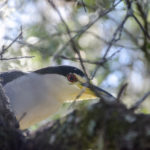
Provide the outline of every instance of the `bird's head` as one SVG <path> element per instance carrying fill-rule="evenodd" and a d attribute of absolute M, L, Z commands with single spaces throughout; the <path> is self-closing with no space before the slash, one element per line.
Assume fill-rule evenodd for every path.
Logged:
<path fill-rule="evenodd" d="M 53 90 L 52 88 L 49 90 L 53 91 L 53 94 L 57 95 L 61 101 L 72 101 L 77 99 L 79 100 L 83 100 L 92 99 L 96 98 L 96 96 L 93 91 L 92 91 L 87 87 L 85 86 L 86 80 L 85 74 L 79 69 L 75 67 L 69 66 L 56 66 L 54 67 L 49 67 L 45 68 L 35 71 L 37 73 L 44 74 L 45 76 L 46 74 L 49 79 L 51 85 L 53 85 Z"/>

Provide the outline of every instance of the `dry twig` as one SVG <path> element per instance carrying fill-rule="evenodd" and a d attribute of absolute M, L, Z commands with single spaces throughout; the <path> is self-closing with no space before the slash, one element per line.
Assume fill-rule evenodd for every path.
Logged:
<path fill-rule="evenodd" d="M 116 101 L 117 100 L 119 102 L 126 89 L 128 84 L 126 83 L 124 84 L 123 85 L 120 89 L 118 93 Z"/>
<path fill-rule="evenodd" d="M 73 50 L 78 56 L 80 63 L 81 66 L 86 76 L 88 82 L 89 82 L 88 73 L 87 75 L 86 69 L 82 61 L 82 58 L 80 53 L 76 46 L 75 41 L 74 41 L 70 32 L 70 30 L 68 26 L 62 16 L 58 9 L 55 5 L 53 1 L 52 0 L 48 0 L 49 3 L 57 13 L 59 16 L 65 27 L 69 37 L 71 45 Z"/>
<path fill-rule="evenodd" d="M 6 54 L 6 52 L 18 39 L 22 38 L 22 32 L 23 34 L 22 29 L 22 27 L 20 27 L 20 32 L 16 38 L 7 46 L 2 46 L 2 49 L 0 53 L 0 60 L 3 60 L 3 56 L 5 52 Z"/>
<path fill-rule="evenodd" d="M 150 91 L 148 92 L 140 99 L 130 108 L 131 111 L 135 111 L 141 104 L 142 103 L 143 103 L 145 99 L 149 96 L 150 96 Z"/>

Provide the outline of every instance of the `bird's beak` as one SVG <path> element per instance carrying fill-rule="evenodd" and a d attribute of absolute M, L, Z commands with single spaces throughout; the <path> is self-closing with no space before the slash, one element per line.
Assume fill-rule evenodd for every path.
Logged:
<path fill-rule="evenodd" d="M 82 78 L 78 77 L 78 81 L 79 81 L 77 84 L 77 86 L 80 90 L 81 88 L 81 93 L 79 99 L 83 100 L 90 99 L 95 99 L 99 97 L 104 99 L 108 99 L 112 101 L 116 100 L 116 98 L 106 91 L 92 84 L 90 85 L 92 85 L 92 89 L 96 90 L 95 91 L 95 92 L 91 90 L 88 86 L 88 84 L 84 78 Z"/>
<path fill-rule="evenodd" d="M 79 87 L 81 89 L 81 93 L 79 99 L 86 99 L 84 100 L 89 99 L 93 99 L 97 98 L 97 97 L 93 91 L 89 88 L 85 85 L 87 84 L 82 83 L 78 83 L 77 87 L 78 85 L 78 89 Z"/>
<path fill-rule="evenodd" d="M 96 95 L 89 87 L 88 89 L 88 84 L 87 83 L 83 83 L 81 84 L 83 88 L 86 87 L 85 90 L 85 99 L 87 97 L 89 99 L 94 99 L 98 97 L 102 98 L 103 99 L 111 101 L 115 101 L 116 99 L 116 98 L 106 91 L 94 85 L 92 85 L 92 86 L 96 92 Z M 97 93 L 98 96 L 96 96 Z"/>

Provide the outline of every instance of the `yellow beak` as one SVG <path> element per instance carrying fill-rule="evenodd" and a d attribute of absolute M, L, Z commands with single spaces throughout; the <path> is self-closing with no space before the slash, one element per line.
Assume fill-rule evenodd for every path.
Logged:
<path fill-rule="evenodd" d="M 89 99 L 93 99 L 97 98 L 96 94 L 89 88 L 85 86 L 87 85 L 83 83 L 81 83 L 77 86 L 81 89 L 83 89 L 83 95 L 81 95 L 81 99 L 86 99 L 84 100 Z M 96 92 L 98 95 L 98 97 L 105 99 L 110 99 L 108 100 L 115 101 L 116 99 L 116 98 L 106 91 L 96 86 L 92 85 L 96 91 Z"/>
<path fill-rule="evenodd" d="M 79 99 L 82 100 L 93 99 L 97 98 L 97 97 L 93 91 L 91 90 L 89 90 L 91 89 L 85 86 L 81 84 L 83 83 L 79 83 L 78 82 L 77 87 L 81 89 L 81 94 L 79 94 Z"/>

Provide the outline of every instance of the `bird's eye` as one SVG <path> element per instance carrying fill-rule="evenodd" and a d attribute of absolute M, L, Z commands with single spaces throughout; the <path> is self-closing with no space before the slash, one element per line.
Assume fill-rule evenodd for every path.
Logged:
<path fill-rule="evenodd" d="M 72 82 L 76 82 L 77 80 L 76 76 L 73 74 L 71 73 L 67 75 L 67 77 L 68 81 Z"/>

